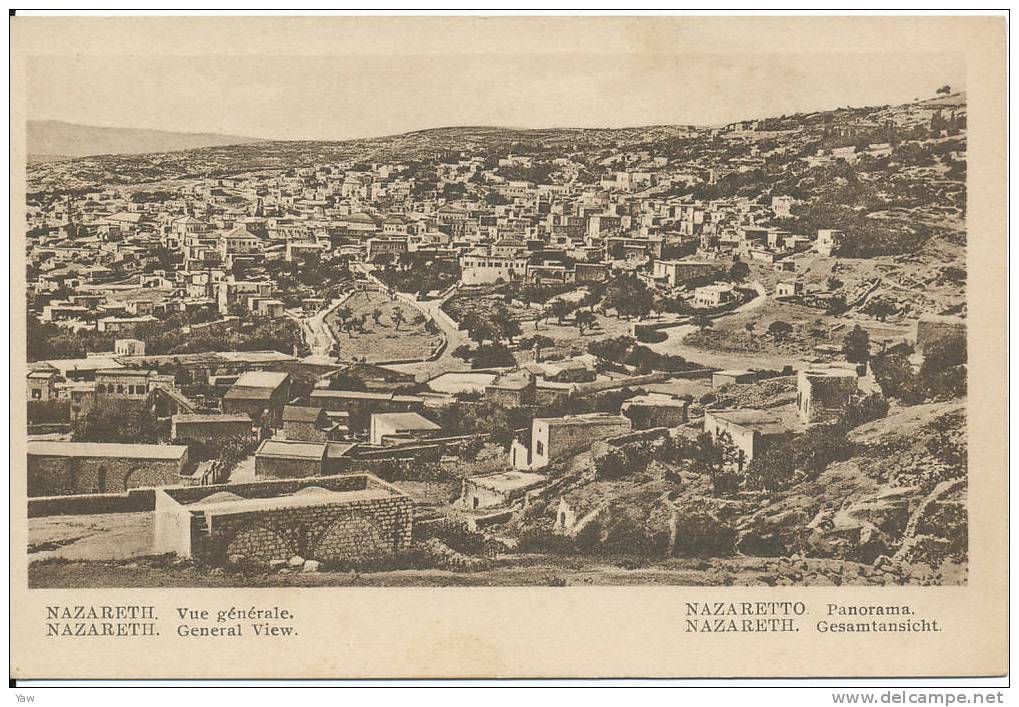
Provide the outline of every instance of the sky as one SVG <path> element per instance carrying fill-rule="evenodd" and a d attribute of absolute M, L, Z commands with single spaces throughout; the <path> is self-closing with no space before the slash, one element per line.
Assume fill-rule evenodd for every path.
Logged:
<path fill-rule="evenodd" d="M 485 125 L 509 127 L 621 127 L 666 124 L 716 125 L 737 120 L 849 106 L 893 104 L 929 97 L 943 84 L 964 91 L 965 62 L 956 54 L 889 53 L 766 55 L 759 54 L 603 53 L 317 55 L 307 56 L 231 55 L 149 56 L 35 56 L 28 62 L 27 103 L 29 120 L 60 120 L 89 125 L 227 134 L 270 139 L 350 139 L 454 125 Z"/>

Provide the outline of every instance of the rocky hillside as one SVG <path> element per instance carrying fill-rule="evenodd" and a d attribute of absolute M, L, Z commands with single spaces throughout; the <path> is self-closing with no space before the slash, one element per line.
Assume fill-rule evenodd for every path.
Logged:
<path fill-rule="evenodd" d="M 848 435 L 849 453 L 812 478 L 806 478 L 780 491 L 716 495 L 708 475 L 688 466 L 652 460 L 646 470 L 625 478 L 605 479 L 596 472 L 598 450 L 593 465 L 563 481 L 549 493 L 532 501 L 514 529 L 522 550 L 638 555 L 652 561 L 672 557 L 701 557 L 712 563 L 735 557 L 776 558 L 778 568 L 808 560 L 820 583 L 860 582 L 859 566 L 867 567 L 867 583 L 964 583 L 967 552 L 965 400 L 956 400 L 893 409 L 887 417 L 856 428 Z M 848 571 L 854 575 L 851 580 L 841 576 Z"/>

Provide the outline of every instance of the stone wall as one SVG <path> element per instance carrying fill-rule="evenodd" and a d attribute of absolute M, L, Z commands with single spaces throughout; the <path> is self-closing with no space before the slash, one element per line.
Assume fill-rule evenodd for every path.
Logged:
<path fill-rule="evenodd" d="M 323 459 L 318 459 L 298 457 L 284 457 L 255 454 L 255 476 L 260 479 L 280 479 L 322 476 L 324 464 Z"/>
<path fill-rule="evenodd" d="M 631 422 L 626 417 L 612 417 L 594 422 L 587 421 L 574 424 L 553 423 L 548 425 L 547 449 L 546 456 L 552 460 L 565 456 L 575 451 L 590 448 L 595 441 L 626 433 L 631 431 Z"/>
<path fill-rule="evenodd" d="M 155 552 L 172 552 L 210 564 L 222 564 L 232 556 L 242 556 L 248 561 L 266 563 L 276 560 L 287 560 L 296 555 L 309 559 L 337 562 L 363 562 L 383 557 L 406 549 L 410 546 L 413 521 L 413 502 L 389 484 L 368 475 L 349 475 L 335 477 L 228 485 L 189 489 L 166 489 L 159 492 L 156 501 Z M 346 498 L 322 492 L 322 503 L 294 505 L 266 506 L 257 500 L 317 493 L 315 487 L 329 491 L 352 492 Z M 207 513 L 199 506 L 192 509 L 187 505 L 222 491 L 242 497 Z"/>
<path fill-rule="evenodd" d="M 198 557 L 216 563 L 236 554 L 255 561 L 287 560 L 295 555 L 322 561 L 364 561 L 392 554 L 409 546 L 412 527 L 412 502 L 403 496 L 324 504 L 319 506 L 282 509 L 270 512 L 256 511 L 213 517 L 208 534 L 194 550 Z"/>
<path fill-rule="evenodd" d="M 184 464 L 175 459 L 147 459 L 104 457 L 64 457 L 37 455 L 29 455 L 27 465 L 28 496 L 49 496 L 92 493 L 122 492 L 134 488 L 167 486 L 181 483 L 180 474 Z"/>
<path fill-rule="evenodd" d="M 81 515 L 153 511 L 155 507 L 155 490 L 150 488 L 134 489 L 118 494 L 90 494 L 49 496 L 29 498 L 27 502 L 27 514 L 29 518 L 59 515 Z"/>

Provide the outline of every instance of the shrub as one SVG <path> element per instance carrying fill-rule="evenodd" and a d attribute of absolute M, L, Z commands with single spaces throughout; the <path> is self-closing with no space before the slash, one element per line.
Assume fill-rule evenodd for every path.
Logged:
<path fill-rule="evenodd" d="M 660 343 L 666 340 L 668 336 L 664 331 L 658 330 L 653 330 L 641 329 L 636 336 L 637 340 L 644 343 Z"/>
<path fill-rule="evenodd" d="M 611 447 L 604 453 L 595 458 L 594 463 L 597 476 L 604 478 L 620 478 L 633 470 L 627 454 L 621 449 L 617 447 Z"/>
<path fill-rule="evenodd" d="M 470 529 L 466 521 L 462 519 L 447 517 L 436 523 L 431 523 L 426 526 L 424 532 L 426 536 L 440 541 L 457 552 L 472 555 L 480 555 L 485 551 L 486 537 L 483 533 Z"/>
<path fill-rule="evenodd" d="M 561 555 L 573 554 L 574 550 L 574 543 L 570 537 L 553 533 L 550 526 L 539 524 L 525 529 L 519 534 L 517 548 L 519 552 Z"/>

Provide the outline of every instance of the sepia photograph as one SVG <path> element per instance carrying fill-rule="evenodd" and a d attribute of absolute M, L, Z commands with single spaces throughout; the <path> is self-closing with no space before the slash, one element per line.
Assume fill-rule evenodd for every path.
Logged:
<path fill-rule="evenodd" d="M 799 631 L 801 589 L 874 589 L 868 600 L 806 607 L 817 632 L 939 633 L 939 624 L 888 593 L 895 587 L 966 589 L 972 581 L 970 480 L 972 315 L 986 327 L 1003 327 L 1003 301 L 971 299 L 973 279 L 998 282 L 995 272 L 972 269 L 973 242 L 1002 268 L 1005 240 L 987 227 L 974 236 L 968 97 L 985 79 L 966 50 L 870 41 L 860 25 L 861 51 L 811 44 L 779 50 L 777 29 L 766 47 L 698 43 L 691 17 L 655 28 L 644 18 L 304 18 L 292 25 L 239 17 L 221 52 L 213 41 L 232 19 L 208 17 L 185 47 L 167 40 L 189 27 L 166 18 L 167 37 L 145 52 L 125 46 L 20 54 L 21 193 L 13 193 L 23 238 L 12 236 L 12 316 L 23 317 L 23 382 L 24 445 L 11 461 L 25 495 L 11 498 L 28 591 L 81 590 L 159 589 L 308 590 L 329 601 L 329 589 L 429 588 L 436 601 L 452 588 L 690 588 L 774 590 L 793 607 L 766 631 Z M 719 624 L 715 611 L 675 595 L 676 632 L 750 631 L 744 616 Z M 624 42 L 571 41 L 552 51 L 542 45 L 572 21 L 591 38 L 613 33 Z M 118 25 L 54 19 L 54 43 Z M 77 630 L 64 608 L 32 629 L 60 637 Z M 749 32 L 748 18 L 702 18 L 711 32 Z M 11 18 L 37 34 L 50 26 L 38 18 Z M 981 467 L 986 483 L 1005 484 L 995 468 Z M 972 402 L 999 411 L 985 390 Z M 758 18 L 763 36 L 781 18 Z M 492 42 L 454 41 L 476 31 Z M 136 623 L 142 637 L 160 625 Z"/>

